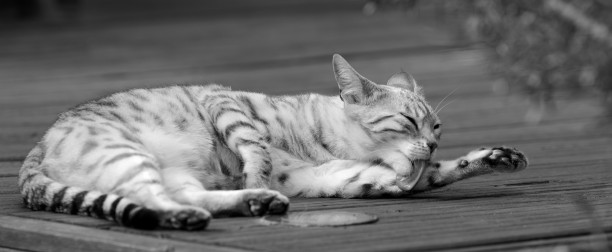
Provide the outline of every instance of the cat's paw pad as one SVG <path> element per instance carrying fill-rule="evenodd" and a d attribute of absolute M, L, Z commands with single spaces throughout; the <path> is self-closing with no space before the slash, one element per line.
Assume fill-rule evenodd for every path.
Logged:
<path fill-rule="evenodd" d="M 177 210 L 164 213 L 161 221 L 160 226 L 167 228 L 187 230 L 200 230 L 205 229 L 208 225 L 211 219 L 211 214 L 207 211 L 203 209 L 192 207 L 186 207 L 183 209 Z"/>
<path fill-rule="evenodd" d="M 261 189 L 263 190 L 249 190 L 246 194 L 244 198 L 248 206 L 248 211 L 251 216 L 261 216 L 267 214 L 283 214 L 287 212 L 289 205 L 289 199 L 285 196 L 276 191 Z"/>
<path fill-rule="evenodd" d="M 469 161 L 464 159 L 460 159 L 462 160 L 459 160 L 458 164 L 459 168 L 464 168 L 468 166 L 469 165 Z"/>
<path fill-rule="evenodd" d="M 482 161 L 490 166 L 494 170 L 500 172 L 514 172 L 522 170 L 526 168 L 528 164 L 527 159 L 523 153 L 514 148 L 500 147 L 494 147 L 496 148 L 485 149 L 488 153 L 482 159 Z"/>

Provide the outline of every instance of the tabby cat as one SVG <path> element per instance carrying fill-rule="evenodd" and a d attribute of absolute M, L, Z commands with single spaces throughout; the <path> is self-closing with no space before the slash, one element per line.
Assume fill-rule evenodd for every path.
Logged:
<path fill-rule="evenodd" d="M 93 216 L 114 221 L 125 226 L 149 230 L 158 227 L 189 230 L 205 229 L 212 216 L 260 216 L 266 214 L 284 214 L 288 209 L 289 197 L 340 197 L 344 198 L 398 196 L 434 189 L 470 177 L 495 172 L 514 172 L 527 167 L 526 157 L 517 150 L 503 147 L 478 149 L 452 161 L 432 161 L 441 133 L 441 123 L 436 113 L 426 102 L 420 88 L 411 76 L 402 72 L 391 77 L 385 85 L 375 83 L 361 76 L 340 55 L 334 55 L 333 62 L 335 77 L 340 89 L 340 96 L 331 97 L 315 94 L 292 96 L 269 96 L 257 93 L 238 92 L 218 85 L 198 86 L 175 86 L 151 89 L 133 89 L 80 105 L 62 114 L 26 158 L 19 174 L 19 186 L 25 205 L 30 209 Z"/>

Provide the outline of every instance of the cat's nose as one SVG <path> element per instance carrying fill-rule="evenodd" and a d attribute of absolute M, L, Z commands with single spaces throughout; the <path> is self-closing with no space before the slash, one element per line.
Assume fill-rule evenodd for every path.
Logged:
<path fill-rule="evenodd" d="M 434 152 L 438 146 L 439 145 L 435 142 L 431 142 L 427 143 L 427 145 L 428 146 L 430 150 L 430 154 Z"/>

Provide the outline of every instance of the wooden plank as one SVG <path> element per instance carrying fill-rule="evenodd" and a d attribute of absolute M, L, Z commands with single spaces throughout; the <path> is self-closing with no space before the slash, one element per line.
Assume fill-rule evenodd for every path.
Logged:
<path fill-rule="evenodd" d="M 126 68 L 134 72 L 146 71 L 175 70 L 178 68 L 198 66 L 203 69 L 212 64 L 221 65 L 228 62 L 237 63 L 250 62 L 249 59 L 275 60 L 301 58 L 308 55 L 328 55 L 335 51 L 344 52 L 358 51 L 370 48 L 372 43 L 376 43 L 378 50 L 401 48 L 424 45 L 442 45 L 454 43 L 452 37 L 445 33 L 431 32 L 430 28 L 414 22 L 402 16 L 376 16 L 364 19 L 360 12 L 327 14 L 315 19 L 308 16 L 280 17 L 248 17 L 228 19 L 213 24 L 210 20 L 203 19 L 189 20 L 176 20 L 170 23 L 124 24 L 120 26 L 98 27 L 90 29 L 44 32 L 27 36 L 18 36 L 5 42 L 9 51 L 15 51 L 14 45 L 30 49 L 31 57 L 26 57 L 22 54 L 16 54 L 0 64 L 5 69 L 3 81 L 18 80 L 44 80 L 73 75 L 124 73 Z M 91 38 L 72 46 L 71 51 L 55 49 L 65 47 L 65 41 L 72 41 L 82 37 Z M 57 52 L 45 57 L 45 52 L 59 51 L 63 57 L 58 57 Z M 245 47 L 243 43 L 245 37 L 249 37 L 250 47 Z M 355 33 L 354 29 L 362 29 L 371 31 L 367 33 Z M 39 37 L 45 37 L 48 43 L 40 44 Z M 43 48 L 45 51 L 32 51 L 32 48 Z M 74 71 L 75 62 L 79 66 L 77 74 Z M 421 36 L 414 36 L 409 32 L 419 32 Z M 283 39 L 279 39 L 278 34 L 284 34 Z M 377 29 L 383 26 L 387 29 Z"/>
<path fill-rule="evenodd" d="M 572 205 L 553 206 L 548 213 L 542 211 L 542 205 L 531 211 L 525 211 L 529 205 L 517 205 L 520 207 L 503 210 L 492 207 L 471 207 L 478 203 L 466 204 L 459 207 L 462 211 L 454 213 L 453 217 L 440 218 L 438 211 L 433 212 L 428 208 L 424 208 L 428 213 L 424 215 L 411 216 L 405 212 L 409 209 L 421 209 L 414 206 L 409 207 L 387 206 L 383 209 L 369 209 L 370 213 L 374 212 L 381 216 L 381 222 L 371 226 L 348 227 L 341 229 L 335 229 L 313 228 L 305 230 L 294 228 L 263 228 L 249 232 L 234 231 L 234 237 L 207 237 L 207 239 L 217 240 L 234 244 L 254 244 L 263 249 L 280 251 L 299 248 L 304 251 L 325 250 L 386 250 L 390 249 L 413 250 L 452 248 L 474 245 L 518 241 L 526 239 L 553 237 L 561 235 L 580 235 L 587 231 L 589 226 L 584 226 L 582 220 L 573 218 L 574 212 L 557 212 Z M 404 219 L 391 218 L 385 215 L 385 210 L 401 212 L 401 216 L 412 218 L 408 221 Z M 299 237 L 308 237 L 313 240 L 317 240 L 316 245 Z M 182 234 L 178 239 L 186 239 L 189 237 Z M 466 237 L 462 232 L 469 232 L 470 236 Z M 256 241 L 266 240 L 265 245 Z M 499 204 L 498 200 L 489 204 Z M 550 215 L 559 217 L 551 219 Z M 522 215 L 531 217 L 525 219 Z M 497 230 L 504 230 L 500 234 Z M 345 245 L 352 244 L 351 248 Z M 350 209 L 358 211 L 361 209 Z"/>
<path fill-rule="evenodd" d="M 599 234 L 591 234 L 566 237 L 558 237 L 547 239 L 536 239 L 529 241 L 510 243 L 506 243 L 484 246 L 478 246 L 463 248 L 455 248 L 448 250 L 443 250 L 441 251 L 474 252 L 499 251 L 531 251 L 535 252 L 556 251 L 606 251 L 606 245 L 608 251 L 612 246 L 612 234 Z"/>
<path fill-rule="evenodd" d="M 5 193 L 4 192 L 0 193 L 0 202 L 3 204 L 0 204 L 0 214 L 6 214 L 20 212 L 29 211 L 31 210 L 27 209 L 23 206 L 22 199 L 21 195 L 15 190 L 15 192 Z"/>
<path fill-rule="evenodd" d="M 0 252 L 16 252 L 25 251 L 23 250 L 19 250 L 7 248 L 0 247 Z"/>
<path fill-rule="evenodd" d="M 7 194 L 18 193 L 17 186 L 17 177 L 15 176 L 11 176 L 7 177 L 0 177 L 0 194 Z"/>
<path fill-rule="evenodd" d="M 17 161 L 18 162 L 4 162 L 0 161 L 0 177 L 15 177 L 18 175 L 19 169 L 21 165 L 21 162 Z"/>
<path fill-rule="evenodd" d="M 7 212 L 6 215 L 20 217 L 35 220 L 50 221 L 58 223 L 68 224 L 81 226 L 85 227 L 100 228 L 104 229 L 118 224 L 109 221 L 91 217 L 87 216 L 81 216 L 55 213 L 43 211 L 33 211 L 22 206 L 17 211 L 11 212 Z"/>
<path fill-rule="evenodd" d="M 25 209 L 22 204 L 22 199 L 19 193 L 17 186 L 17 176 L 9 173 L 9 176 L 0 176 L 0 214 L 4 214 L 8 213 L 24 211 Z M 7 165 L 6 167 L 9 171 L 14 169 L 9 169 L 12 167 L 17 167 L 15 163 L 9 163 L 12 165 Z M 1 162 L 0 162 L 0 164 L 6 164 Z"/>
<path fill-rule="evenodd" d="M 79 5 L 79 14 L 77 20 L 72 20 L 80 25 L 99 26 L 115 25 L 119 23 L 139 23 L 166 22 L 181 19 L 219 19 L 240 16 L 286 16 L 301 15 L 314 12 L 359 12 L 362 6 L 362 2 L 347 0 L 331 1 L 319 0 L 311 0 L 306 3 L 301 0 L 262 0 L 254 2 L 235 0 L 211 0 L 204 2 L 196 0 L 175 0 L 171 6 L 162 0 L 127 0 L 120 3 L 98 0 L 90 0 Z"/>
<path fill-rule="evenodd" d="M 338 93 L 331 71 L 331 52 L 315 64 L 307 65 L 300 64 L 287 66 L 280 62 L 278 66 L 250 69 L 218 69 L 202 67 L 195 69 L 158 69 L 148 72 L 130 71 L 119 75 L 67 76 L 60 78 L 44 80 L 45 86 L 36 85 L 40 80 L 6 81 L 2 84 L 9 86 L 18 86 L 18 89 L 8 89 L 0 95 L 0 104 L 21 103 L 25 101 L 52 102 L 62 102 L 61 97 L 71 104 L 126 88 L 159 86 L 177 83 L 203 83 L 216 82 L 229 85 L 238 90 L 254 91 L 275 94 L 311 92 Z M 477 85 L 481 86 L 487 79 L 482 76 L 483 68 L 477 67 L 480 52 L 473 50 L 459 51 L 445 51 L 424 55 L 400 54 L 390 57 L 349 59 L 361 73 L 375 81 L 384 82 L 400 68 L 409 69 L 426 87 L 429 96 L 445 96 L 457 86 L 454 80 L 460 78 L 466 79 L 457 90 L 457 94 L 475 92 Z M 455 86 L 440 91 L 438 83 Z M 78 96 L 68 96 L 64 94 L 78 94 Z M 252 65 L 259 66 L 257 61 Z"/>
<path fill-rule="evenodd" d="M 4 247 L 32 251 L 197 251 L 246 251 L 244 250 L 225 247 L 174 241 L 163 237 L 149 237 L 84 227 L 30 219 L 10 216 L 4 216 L 0 215 L 0 247 Z"/>

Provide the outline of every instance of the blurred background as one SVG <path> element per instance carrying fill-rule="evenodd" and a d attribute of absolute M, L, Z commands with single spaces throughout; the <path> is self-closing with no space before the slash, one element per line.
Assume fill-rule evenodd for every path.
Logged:
<path fill-rule="evenodd" d="M 128 88 L 184 84 L 222 83 L 235 89 L 277 94 L 292 94 L 310 92 L 337 94 L 337 89 L 331 70 L 331 54 L 341 52 L 364 76 L 383 84 L 388 77 L 402 69 L 412 73 L 423 86 L 432 105 L 446 106 L 441 113 L 447 132 L 473 127 L 509 125 L 543 125 L 555 121 L 576 131 L 591 127 L 598 128 L 612 116 L 610 61 L 612 6 L 608 0 L 489 1 L 485 0 L 457 1 L 380 0 L 374 1 L 346 0 L 266 0 L 260 1 L 214 0 L 210 1 L 188 0 L 165 1 L 161 0 L 14 0 L 0 2 L 0 125 L 5 133 L 1 138 L 12 145 L 5 155 L 20 157 L 55 119 L 56 114 L 82 102 Z M 564 124 L 581 119 L 581 125 Z"/>

